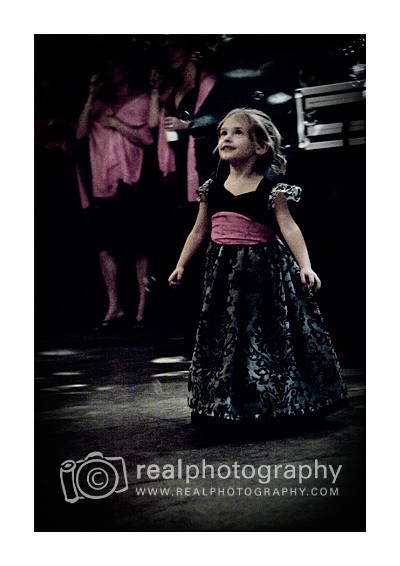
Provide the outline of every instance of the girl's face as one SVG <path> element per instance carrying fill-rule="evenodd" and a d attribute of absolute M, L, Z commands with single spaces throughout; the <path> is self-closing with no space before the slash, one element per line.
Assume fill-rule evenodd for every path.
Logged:
<path fill-rule="evenodd" d="M 129 76 L 128 69 L 120 62 L 116 58 L 112 57 L 108 57 L 106 61 L 105 73 L 107 80 L 110 84 L 117 84 L 122 83 L 127 81 Z"/>
<path fill-rule="evenodd" d="M 250 137 L 249 126 L 244 119 L 239 116 L 231 116 L 223 123 L 219 133 L 218 148 L 219 154 L 221 159 L 230 163 L 240 162 L 244 163 L 257 156 L 257 143 Z"/>
<path fill-rule="evenodd" d="M 171 39 L 166 43 L 167 53 L 167 59 L 171 69 L 175 71 L 183 69 L 185 67 L 191 56 L 191 53 L 179 39 Z"/>

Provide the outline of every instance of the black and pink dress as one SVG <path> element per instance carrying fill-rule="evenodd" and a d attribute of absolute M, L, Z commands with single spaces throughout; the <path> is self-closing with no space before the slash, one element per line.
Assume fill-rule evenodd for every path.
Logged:
<path fill-rule="evenodd" d="M 336 410 L 345 399 L 346 389 L 335 352 L 314 296 L 301 284 L 299 267 L 291 252 L 278 237 L 274 209 L 275 197 L 282 191 L 288 200 L 299 201 L 301 191 L 299 187 L 283 184 L 275 185 L 265 177 L 255 191 L 236 196 L 229 192 L 219 180 L 209 180 L 199 190 L 199 200 L 207 202 L 212 225 L 211 240 L 207 253 L 203 300 L 203 304 L 189 376 L 189 406 L 193 412 L 203 416 L 220 417 L 231 420 L 254 419 L 306 414 L 311 412 Z"/>

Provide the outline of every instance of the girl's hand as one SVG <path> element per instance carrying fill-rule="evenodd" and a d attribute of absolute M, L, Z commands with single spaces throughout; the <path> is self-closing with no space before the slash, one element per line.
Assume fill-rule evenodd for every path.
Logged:
<path fill-rule="evenodd" d="M 300 270 L 300 275 L 301 281 L 303 285 L 306 289 L 315 291 L 316 293 L 321 287 L 321 281 L 315 272 L 311 268 L 307 267 Z"/>
<path fill-rule="evenodd" d="M 172 131 L 183 130 L 188 128 L 190 124 L 190 121 L 185 121 L 181 120 L 178 118 L 170 116 L 164 118 L 164 128 L 167 130 Z"/>
<path fill-rule="evenodd" d="M 168 280 L 169 284 L 172 288 L 176 288 L 181 284 L 181 280 L 184 272 L 184 268 L 182 267 L 176 267 L 172 274 L 170 276 Z"/>
<path fill-rule="evenodd" d="M 101 125 L 107 128 L 115 129 L 116 127 L 116 119 L 112 116 L 104 115 L 100 117 L 99 123 L 100 121 Z"/>
<path fill-rule="evenodd" d="M 100 73 L 97 73 L 91 77 L 89 84 L 89 93 L 94 97 L 98 92 L 103 85 L 104 84 L 101 80 Z"/>
<path fill-rule="evenodd" d="M 149 81 L 150 85 L 153 89 L 158 91 L 160 88 L 162 83 L 163 77 L 157 70 L 158 69 L 153 68 L 151 71 Z"/>

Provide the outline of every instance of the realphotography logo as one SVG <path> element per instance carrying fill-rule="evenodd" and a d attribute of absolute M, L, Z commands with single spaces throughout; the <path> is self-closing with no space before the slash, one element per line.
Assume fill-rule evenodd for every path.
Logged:
<path fill-rule="evenodd" d="M 101 452 L 92 452 L 85 459 L 76 461 L 68 460 L 61 464 L 60 473 L 60 478 L 65 500 L 70 503 L 74 503 L 80 499 L 103 499 L 115 493 L 126 491 L 128 487 L 125 462 L 123 458 L 117 457 L 105 458 Z"/>
<path fill-rule="evenodd" d="M 136 464 L 136 480 L 157 481 L 180 480 L 184 481 L 184 487 L 135 487 L 135 495 L 186 496 L 198 495 L 209 496 L 240 496 L 309 495 L 316 496 L 339 495 L 339 487 L 333 487 L 337 482 L 342 466 L 326 465 L 315 459 L 313 464 L 264 464 L 257 466 L 250 464 L 239 464 L 236 460 L 232 465 L 222 464 L 217 466 L 208 464 L 204 458 L 200 464 L 186 464 L 179 458 L 175 464 L 165 464 L 161 467 L 157 464 Z M 101 452 L 92 452 L 83 460 L 67 460 L 61 465 L 60 476 L 65 499 L 68 503 L 74 503 L 80 499 L 100 499 L 128 490 L 126 467 L 122 457 L 105 458 Z M 225 481 L 229 480 L 256 481 L 256 485 L 242 487 L 238 486 L 199 486 L 199 480 Z M 330 481 L 331 487 L 312 487 L 304 486 L 305 482 L 323 479 Z M 299 485 L 294 487 L 277 487 L 276 483 L 292 479 Z"/>

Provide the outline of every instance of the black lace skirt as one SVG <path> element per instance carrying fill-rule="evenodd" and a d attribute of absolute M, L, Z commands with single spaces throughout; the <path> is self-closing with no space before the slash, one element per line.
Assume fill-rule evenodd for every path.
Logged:
<path fill-rule="evenodd" d="M 197 414 L 234 420 L 245 419 L 258 419 L 282 416 L 303 415 L 312 412 L 335 410 L 346 396 L 346 389 L 335 352 L 317 304 L 312 294 L 302 286 L 297 263 L 288 249 L 277 241 L 272 243 L 252 245 L 221 245 L 211 242 L 207 254 L 203 304 L 189 376 L 189 407 Z"/>

